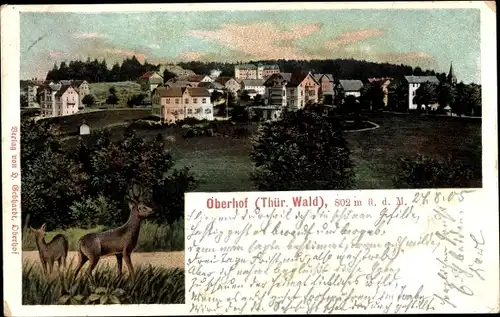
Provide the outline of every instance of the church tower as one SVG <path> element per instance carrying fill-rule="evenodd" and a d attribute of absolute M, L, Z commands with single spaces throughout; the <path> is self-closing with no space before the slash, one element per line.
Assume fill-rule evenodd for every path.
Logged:
<path fill-rule="evenodd" d="M 455 73 L 454 73 L 452 64 L 451 62 L 449 73 L 447 77 L 447 82 L 452 85 L 456 85 L 457 83 L 457 79 Z"/>

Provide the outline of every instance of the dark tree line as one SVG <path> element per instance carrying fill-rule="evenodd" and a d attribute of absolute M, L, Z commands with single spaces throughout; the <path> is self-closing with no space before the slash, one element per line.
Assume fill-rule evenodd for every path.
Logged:
<path fill-rule="evenodd" d="M 335 78 L 350 79 L 363 79 L 371 77 L 385 77 L 402 78 L 407 75 L 423 76 L 427 76 L 436 75 L 440 80 L 444 81 L 446 77 L 446 73 L 438 73 L 433 70 L 423 70 L 419 67 L 413 68 L 404 64 L 399 65 L 384 63 L 379 63 L 349 59 L 319 60 L 286 60 L 281 59 L 277 60 L 270 60 L 250 61 L 249 63 L 277 64 L 282 72 L 311 71 L 315 73 L 331 73 Z M 211 70 L 218 69 L 222 72 L 220 76 L 230 76 L 234 75 L 234 67 L 237 63 L 203 62 L 193 61 L 191 62 L 178 63 L 181 67 L 192 70 L 198 74 L 210 74 Z"/>
<path fill-rule="evenodd" d="M 76 79 L 85 80 L 91 83 L 100 82 L 111 82 L 132 80 L 136 80 L 143 74 L 148 71 L 156 71 L 159 69 L 159 65 L 154 65 L 147 62 L 147 61 L 143 64 L 140 63 L 134 55 L 132 58 L 126 58 L 121 64 L 116 63 L 109 69 L 105 60 L 99 61 L 97 59 L 84 61 L 70 61 L 69 63 L 61 62 L 59 66 L 55 63 L 52 70 L 49 71 L 46 77 L 46 80 L 65 80 Z"/>
<path fill-rule="evenodd" d="M 311 71 L 315 73 L 331 73 L 335 78 L 350 79 L 363 79 L 371 77 L 383 77 L 402 78 L 406 75 L 414 75 L 418 76 L 435 75 L 441 81 L 445 81 L 446 73 L 438 73 L 433 70 L 423 70 L 419 67 L 412 68 L 411 66 L 385 63 L 379 63 L 349 59 L 319 60 L 281 60 L 272 60 L 250 61 L 252 63 L 277 64 L 282 72 Z M 52 70 L 48 72 L 46 80 L 82 79 L 91 82 L 109 82 L 135 80 L 148 71 L 158 71 L 160 66 L 146 62 L 142 64 L 134 57 L 123 60 L 122 64 L 116 63 L 109 69 L 105 60 L 100 61 L 87 59 L 87 62 L 79 61 L 61 62 L 59 66 L 55 64 Z M 178 63 L 179 66 L 193 71 L 197 74 L 209 74 L 212 70 L 217 69 L 221 71 L 220 76 L 234 76 L 234 66 L 238 63 L 206 62 L 192 61 Z"/>

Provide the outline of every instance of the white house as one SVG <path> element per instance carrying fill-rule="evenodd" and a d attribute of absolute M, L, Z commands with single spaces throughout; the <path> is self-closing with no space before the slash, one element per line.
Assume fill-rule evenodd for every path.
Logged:
<path fill-rule="evenodd" d="M 254 90 L 256 94 L 254 95 L 259 94 L 264 97 L 266 88 L 264 85 L 265 80 L 261 79 L 243 79 L 241 83 L 241 90 L 244 91 L 249 91 Z"/>
<path fill-rule="evenodd" d="M 70 85 L 52 84 L 44 87 L 44 89 L 42 97 L 41 114 L 42 117 L 53 117 L 69 115 L 73 114 L 78 112 L 80 104 L 79 95 L 75 88 Z"/>
<path fill-rule="evenodd" d="M 27 93 L 28 107 L 39 107 L 39 105 L 37 101 L 37 95 L 38 91 L 43 84 L 42 82 L 33 81 L 29 81 L 27 85 Z"/>
<path fill-rule="evenodd" d="M 83 105 L 82 101 L 85 96 L 90 94 L 90 89 L 89 84 L 87 81 L 83 80 L 73 80 L 71 84 L 74 89 L 78 92 L 79 96 L 80 103 L 83 107 Z"/>
<path fill-rule="evenodd" d="M 419 88 L 422 83 L 427 83 L 436 84 L 440 83 L 436 76 L 405 76 L 405 80 L 406 80 L 409 86 L 408 87 L 408 102 L 409 110 L 415 110 L 419 107 L 418 106 L 414 101 L 416 94 L 417 89 Z"/>
<path fill-rule="evenodd" d="M 80 129 L 80 135 L 89 135 L 90 133 L 90 126 L 84 123 L 80 126 L 79 131 Z"/>
<path fill-rule="evenodd" d="M 195 118 L 201 120 L 214 120 L 214 106 L 210 99 L 211 95 L 206 88 L 192 87 L 174 87 L 170 88 L 160 87 L 155 90 L 152 99 L 152 115 L 157 116 L 166 122 L 173 122 L 189 118 Z"/>
<path fill-rule="evenodd" d="M 361 80 L 338 80 L 338 82 L 336 85 L 337 89 L 341 88 L 344 92 L 344 94 L 346 97 L 350 95 L 355 96 L 353 97 L 359 98 L 361 95 L 361 90 L 363 86 L 363 84 Z"/>

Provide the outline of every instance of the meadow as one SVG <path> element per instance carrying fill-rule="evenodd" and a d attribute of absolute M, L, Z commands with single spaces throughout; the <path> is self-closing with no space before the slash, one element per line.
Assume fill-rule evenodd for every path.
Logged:
<path fill-rule="evenodd" d="M 367 120 L 380 126 L 375 130 L 347 132 L 344 135 L 347 141 L 355 167 L 357 189 L 399 189 L 394 179 L 398 174 L 398 162 L 401 157 L 413 158 L 420 154 L 432 158 L 440 160 L 451 158 L 466 165 L 474 174 L 474 178 L 468 187 L 482 187 L 482 152 L 481 119 L 435 116 L 420 116 L 404 114 L 381 113 L 370 115 Z M 250 138 L 234 138 L 218 136 L 208 137 L 183 138 L 181 128 L 167 128 L 163 129 L 138 129 L 137 134 L 147 138 L 153 138 L 159 134 L 176 139 L 168 143 L 178 167 L 189 166 L 202 182 L 195 191 L 211 191 L 215 192 L 232 191 L 247 191 L 256 190 L 250 179 L 250 174 L 253 168 L 249 155 L 251 148 Z M 123 126 L 111 129 L 114 140 L 120 140 L 124 130 Z M 68 146 L 75 145 L 74 139 Z"/>
<path fill-rule="evenodd" d="M 46 277 L 43 273 L 39 264 L 32 262 L 24 262 L 22 276 L 22 305 L 62 305 L 105 304 L 185 304 L 185 289 L 184 270 L 177 268 L 166 268 L 141 265 L 135 267 L 135 278 L 131 279 L 126 275 L 118 277 L 114 265 L 99 265 L 94 272 L 95 284 L 89 283 L 88 279 L 84 274 L 80 274 L 75 278 L 74 269 L 69 266 L 58 274 Z"/>
<path fill-rule="evenodd" d="M 129 97 L 141 93 L 141 88 L 139 83 L 128 81 L 124 81 L 122 82 L 108 82 L 94 83 L 90 83 L 89 86 L 91 92 L 96 98 L 96 102 L 105 104 L 105 102 L 109 94 L 109 90 L 111 87 L 115 87 L 118 100 L 118 104 L 113 107 L 127 107 L 126 103 Z"/>

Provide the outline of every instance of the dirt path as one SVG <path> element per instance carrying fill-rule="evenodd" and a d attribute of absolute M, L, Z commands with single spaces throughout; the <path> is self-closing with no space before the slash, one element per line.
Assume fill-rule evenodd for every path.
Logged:
<path fill-rule="evenodd" d="M 184 251 L 179 251 L 177 252 L 142 252 L 132 253 L 132 262 L 134 266 L 145 265 L 160 266 L 166 268 L 184 268 Z M 40 265 L 39 255 L 37 251 L 23 251 L 22 257 L 24 262 L 34 262 Z M 113 257 L 104 257 L 100 259 L 98 267 L 103 265 L 110 264 L 115 267 L 117 258 Z M 68 265 L 70 262 L 74 266 L 76 266 L 77 260 L 77 252 L 72 251 L 68 253 Z"/>

